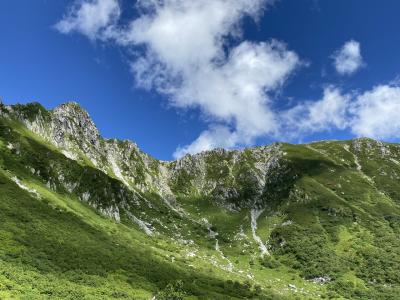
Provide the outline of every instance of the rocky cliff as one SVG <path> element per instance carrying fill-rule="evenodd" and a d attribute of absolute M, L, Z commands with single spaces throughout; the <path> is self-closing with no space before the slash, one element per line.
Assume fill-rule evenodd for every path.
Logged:
<path fill-rule="evenodd" d="M 87 112 L 76 103 L 69 102 L 47 112 L 38 102 L 26 105 L 4 106 L 3 111 L 3 116 L 20 121 L 29 129 L 56 147 L 68 158 L 92 165 L 103 172 L 120 180 L 127 186 L 143 192 L 155 192 L 169 200 L 173 200 L 177 194 L 213 195 L 220 205 L 228 206 L 234 209 L 244 205 L 249 206 L 256 202 L 253 198 L 244 199 L 246 203 L 242 202 L 238 203 L 235 199 L 246 198 L 246 193 L 261 194 L 265 186 L 266 176 L 270 181 L 272 176 L 271 172 L 278 164 L 283 155 L 279 144 L 237 151 L 229 151 L 218 149 L 194 155 L 188 155 L 176 161 L 167 162 L 157 160 L 142 152 L 134 142 L 102 138 L 96 126 Z"/>

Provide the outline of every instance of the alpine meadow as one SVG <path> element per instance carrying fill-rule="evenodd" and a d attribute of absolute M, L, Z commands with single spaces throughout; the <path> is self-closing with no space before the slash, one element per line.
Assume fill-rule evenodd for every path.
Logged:
<path fill-rule="evenodd" d="M 1 106 L 0 132 L 1 250 L 0 297 L 6 299 L 113 299 L 204 299 L 396 299 L 400 292 L 400 180 L 400 145 L 383 143 L 368 139 L 319 142 L 302 145 L 279 143 L 268 146 L 229 151 L 218 149 L 184 157 L 174 161 L 159 161 L 142 152 L 133 142 L 102 138 L 86 111 L 74 103 L 67 103 L 47 112 L 38 102 L 25 105 Z"/>

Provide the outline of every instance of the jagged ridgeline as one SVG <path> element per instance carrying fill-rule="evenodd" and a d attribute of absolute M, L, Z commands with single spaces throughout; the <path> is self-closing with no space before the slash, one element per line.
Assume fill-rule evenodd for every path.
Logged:
<path fill-rule="evenodd" d="M 102 138 L 87 112 L 75 103 L 68 103 L 48 111 L 37 103 L 24 105 L 0 106 L 0 299 L 160 299 L 400 299 L 400 146 L 367 139 L 319 142 L 306 145 L 276 144 L 237 151 L 215 150 L 187 156 L 175 161 L 160 161 L 142 152 L 134 142 Z"/>

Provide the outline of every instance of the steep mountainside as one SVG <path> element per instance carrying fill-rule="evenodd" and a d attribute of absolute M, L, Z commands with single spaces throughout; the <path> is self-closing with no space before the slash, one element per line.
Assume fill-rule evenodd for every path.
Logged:
<path fill-rule="evenodd" d="M 144 153 L 133 142 L 103 139 L 87 112 L 75 103 L 68 103 L 49 111 L 36 103 L 0 107 L 0 298 L 51 299 L 152 299 L 262 299 L 399 299 L 400 288 L 400 145 L 383 143 L 368 139 L 319 142 L 306 145 L 293 145 L 282 143 L 236 151 L 216 150 L 186 156 L 176 161 L 159 161 Z"/>

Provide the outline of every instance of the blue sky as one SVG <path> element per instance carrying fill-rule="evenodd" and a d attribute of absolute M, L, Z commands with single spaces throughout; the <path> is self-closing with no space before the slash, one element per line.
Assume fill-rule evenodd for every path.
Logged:
<path fill-rule="evenodd" d="M 365 136 L 391 141 L 398 141 L 400 126 L 397 116 L 400 110 L 399 72 L 400 68 L 399 1 L 340 0 L 336 1 L 310 0 L 250 1 L 204 0 L 196 1 L 166 0 L 159 6 L 151 5 L 152 1 L 143 1 L 139 4 L 132 0 L 32 1 L 14 0 L 0 2 L 0 95 L 7 104 L 37 101 L 49 109 L 67 101 L 76 101 L 88 110 L 104 137 L 134 140 L 146 152 L 160 159 L 166 159 L 215 147 L 233 148 L 270 143 L 274 141 L 304 142 L 323 139 L 340 139 Z"/>

